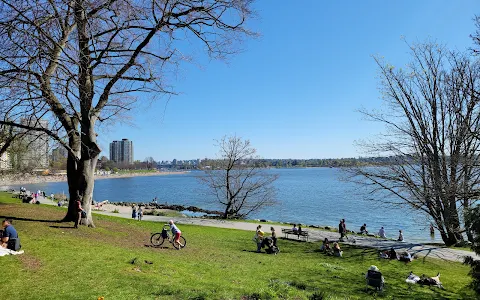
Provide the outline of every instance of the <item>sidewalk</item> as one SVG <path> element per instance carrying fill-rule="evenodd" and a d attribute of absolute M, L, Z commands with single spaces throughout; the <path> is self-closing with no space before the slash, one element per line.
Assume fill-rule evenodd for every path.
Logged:
<path fill-rule="evenodd" d="M 352 235 L 342 244 L 347 244 L 383 250 L 393 248 L 398 252 L 407 251 L 420 257 L 429 257 L 441 259 L 449 261 L 463 262 L 464 256 L 472 256 L 478 260 L 480 257 L 473 252 L 443 247 L 420 244 L 416 243 L 400 242 L 369 237 Z M 237 221 L 231 221 L 216 219 L 212 219 L 190 218 L 184 217 L 182 218 L 175 218 L 175 222 L 179 224 L 189 224 L 193 225 L 217 227 L 252 231 L 254 233 L 258 224 L 262 225 L 264 231 L 268 233 L 270 231 L 270 227 L 274 227 L 278 237 L 282 237 L 281 228 L 290 229 L 291 226 L 272 225 L 264 223 L 253 223 Z M 305 228 L 309 233 L 309 241 L 316 242 L 322 241 L 327 238 L 331 241 L 338 241 L 339 237 L 338 233 L 309 228 Z M 168 223 L 171 217 L 145 215 L 142 221 L 147 221 L 158 222 L 164 224 Z M 131 219 L 131 214 L 123 212 L 116 213 L 105 211 L 97 211 L 95 210 L 91 213 Z M 57 203 L 42 197 L 39 199 L 42 204 L 57 205 Z M 161 225 L 159 225 L 159 230 L 161 229 Z"/>

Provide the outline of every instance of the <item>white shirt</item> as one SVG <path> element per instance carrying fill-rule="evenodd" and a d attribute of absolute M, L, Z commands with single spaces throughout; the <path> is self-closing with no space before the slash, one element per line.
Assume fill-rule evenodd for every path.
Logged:
<path fill-rule="evenodd" d="M 382 227 L 379 231 L 378 235 L 382 238 L 386 238 L 385 231 Z"/>

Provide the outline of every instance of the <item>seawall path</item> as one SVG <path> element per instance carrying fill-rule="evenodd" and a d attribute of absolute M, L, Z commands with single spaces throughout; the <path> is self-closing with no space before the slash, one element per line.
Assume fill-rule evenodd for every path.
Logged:
<path fill-rule="evenodd" d="M 463 262 L 464 256 L 472 256 L 476 259 L 480 259 L 480 256 L 475 254 L 474 252 L 437 246 L 388 240 L 364 236 L 356 236 L 351 236 L 345 241 L 340 243 L 383 250 L 394 248 L 397 252 L 406 251 L 420 257 L 430 257 L 450 261 Z M 267 234 L 271 226 L 274 227 L 278 237 L 282 237 L 281 229 L 290 229 L 292 226 L 273 225 L 266 223 L 254 223 L 238 221 L 232 221 L 216 219 L 206 219 L 198 218 L 183 217 L 179 218 L 174 218 L 177 224 L 185 224 L 225 228 L 252 231 L 252 238 L 258 224 L 261 224 Z M 310 242 L 318 242 L 328 238 L 331 242 L 339 240 L 339 233 L 308 228 Z M 114 213 L 110 211 L 100 211 L 94 210 L 92 213 L 130 219 L 131 215 L 130 207 L 118 207 L 119 213 Z M 149 221 L 162 223 L 159 227 L 159 232 L 164 224 L 168 223 L 171 217 L 144 215 L 143 221 Z M 39 200 L 42 204 L 57 205 L 57 203 L 50 200 L 51 199 L 41 197 Z"/>

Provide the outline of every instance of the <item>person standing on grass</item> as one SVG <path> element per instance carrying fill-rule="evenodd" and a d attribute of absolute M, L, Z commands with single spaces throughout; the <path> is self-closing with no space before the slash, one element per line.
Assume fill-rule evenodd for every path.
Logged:
<path fill-rule="evenodd" d="M 261 252 L 261 248 L 264 236 L 264 233 L 261 229 L 261 225 L 258 225 L 256 230 L 255 241 L 257 245 L 257 253 L 259 253 Z"/>
<path fill-rule="evenodd" d="M 141 206 L 139 206 L 137 214 L 138 216 L 138 220 L 141 221 L 143 216 L 143 207 Z"/>
<path fill-rule="evenodd" d="M 271 236 L 273 241 L 273 245 L 276 246 L 277 246 L 277 238 L 276 233 L 274 227 L 269 228 L 271 229 Z"/>
<path fill-rule="evenodd" d="M 185 246 L 184 245 L 180 243 L 180 239 L 181 233 L 180 229 L 175 225 L 173 220 L 170 220 L 169 223 L 170 228 L 173 236 L 174 236 L 174 243 L 177 243 L 180 247 L 176 249 L 178 250 Z"/>
<path fill-rule="evenodd" d="M 78 225 L 81 224 L 82 213 L 84 210 L 81 205 L 81 201 L 78 197 L 75 203 L 77 214 L 75 222 L 74 228 L 78 228 Z"/>

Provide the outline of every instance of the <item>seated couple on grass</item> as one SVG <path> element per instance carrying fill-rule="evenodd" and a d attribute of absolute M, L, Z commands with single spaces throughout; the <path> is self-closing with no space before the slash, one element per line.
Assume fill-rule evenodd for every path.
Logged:
<path fill-rule="evenodd" d="M 326 237 L 319 250 L 329 255 L 338 256 L 336 257 L 341 257 L 343 256 L 343 252 L 341 249 L 339 244 L 335 242 L 333 245 L 333 248 L 330 247 L 330 243 L 328 239 Z"/>

